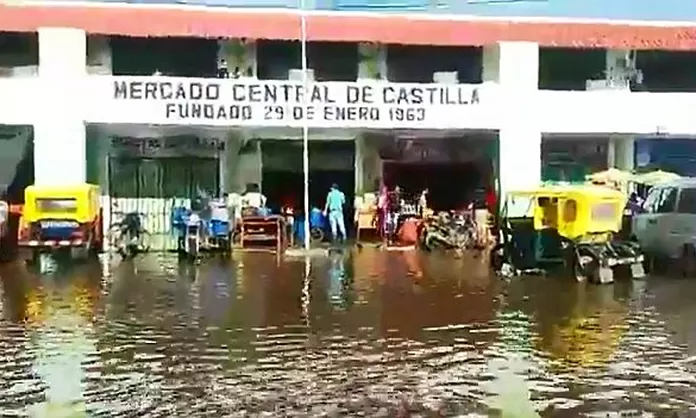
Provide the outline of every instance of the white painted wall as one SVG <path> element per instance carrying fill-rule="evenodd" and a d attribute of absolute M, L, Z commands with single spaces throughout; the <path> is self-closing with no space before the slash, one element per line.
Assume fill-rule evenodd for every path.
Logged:
<path fill-rule="evenodd" d="M 526 42 L 501 42 L 497 45 L 484 49 L 484 79 L 501 85 L 501 114 L 499 136 L 499 164 L 500 190 L 502 194 L 512 190 L 527 190 L 541 183 L 541 150 L 542 130 L 528 118 L 528 97 L 534 97 L 538 92 L 539 48 L 538 44 Z"/>
<path fill-rule="evenodd" d="M 501 173 L 505 187 L 517 187 L 534 183 L 540 162 L 540 132 L 557 133 L 590 133 L 619 135 L 652 134 L 659 132 L 663 134 L 696 135 L 696 121 L 692 111 L 696 106 L 696 93 L 633 93 L 626 91 L 541 91 L 537 90 L 538 74 L 538 44 L 525 42 L 502 42 L 484 49 L 481 106 L 452 107 L 444 117 L 451 129 L 492 128 L 499 129 L 501 134 Z M 106 37 L 95 37 L 88 42 L 84 31 L 66 28 L 40 28 L 39 33 L 39 76 L 0 78 L 0 124 L 34 124 L 35 130 L 37 183 L 72 183 L 85 180 L 85 121 L 111 123 L 119 120 L 119 115 L 110 111 L 110 94 L 106 94 L 113 80 L 109 77 L 88 76 L 87 73 L 110 74 L 111 58 Z M 228 165 L 239 167 L 225 178 L 228 188 L 237 188 L 246 182 L 260 182 L 260 169 L 251 167 L 259 161 L 258 154 L 253 154 L 226 161 Z M 364 187 L 376 176 L 377 164 L 366 160 L 370 158 L 369 145 L 361 147 L 363 179 Z M 360 127 L 350 130 L 331 128 L 343 139 L 351 139 L 359 134 Z M 607 66 L 611 63 L 625 52 L 610 52 L 607 56 Z M 249 136 L 256 132 L 269 132 L 267 127 L 248 127 Z M 370 64 L 362 61 L 361 74 L 367 78 Z M 380 68 L 385 64 L 379 49 L 375 63 Z M 621 157 L 622 165 L 628 164 L 628 157 Z M 628 156 L 630 151 L 621 151 L 621 155 Z M 370 84 L 384 81 L 369 80 Z M 143 119 L 144 124 L 154 122 Z M 272 129 L 286 129 L 280 126 Z"/>
<path fill-rule="evenodd" d="M 83 115 L 85 103 L 81 101 L 79 92 L 74 90 L 86 76 L 87 41 L 85 31 L 69 28 L 39 28 L 39 77 L 38 82 L 41 87 L 41 99 L 35 103 L 35 112 L 41 116 L 34 121 L 35 184 L 39 185 L 48 184 L 78 184 L 86 181 L 86 133 Z"/>

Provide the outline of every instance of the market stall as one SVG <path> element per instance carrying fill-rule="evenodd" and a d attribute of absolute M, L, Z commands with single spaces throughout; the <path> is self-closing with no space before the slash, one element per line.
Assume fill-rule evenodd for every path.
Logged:
<path fill-rule="evenodd" d="M 356 240 L 359 241 L 364 238 L 366 234 L 379 238 L 381 234 L 379 210 L 376 193 L 364 193 L 366 194 L 356 196 L 355 201 L 354 221 L 356 229 Z"/>

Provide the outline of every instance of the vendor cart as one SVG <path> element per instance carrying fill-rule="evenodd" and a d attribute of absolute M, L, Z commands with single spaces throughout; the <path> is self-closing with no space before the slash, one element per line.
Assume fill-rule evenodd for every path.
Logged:
<path fill-rule="evenodd" d="M 240 246 L 244 249 L 259 248 L 266 248 L 272 245 L 278 253 L 282 252 L 287 244 L 287 231 L 284 217 L 280 215 L 271 215 L 269 216 L 254 216 L 242 217 L 239 227 Z"/>

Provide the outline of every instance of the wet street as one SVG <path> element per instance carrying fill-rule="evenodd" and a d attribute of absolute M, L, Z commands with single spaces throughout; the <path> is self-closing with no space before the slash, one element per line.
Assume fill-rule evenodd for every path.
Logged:
<path fill-rule="evenodd" d="M 0 329 L 0 416 L 131 417 L 363 416 L 370 417 L 445 416 L 566 417 L 589 416 L 686 416 L 696 403 L 696 281 L 655 278 L 606 286 L 578 285 L 562 279 L 532 277 L 504 280 L 488 275 L 486 266 L 474 259 L 455 260 L 412 252 L 384 252 L 368 249 L 325 257 L 279 261 L 274 255 L 256 253 L 236 254 L 233 260 L 210 260 L 199 266 L 181 265 L 169 256 L 148 256 L 106 272 L 100 265 L 78 267 L 51 275 L 37 276 L 14 264 L 2 267 L 3 296 Z"/>

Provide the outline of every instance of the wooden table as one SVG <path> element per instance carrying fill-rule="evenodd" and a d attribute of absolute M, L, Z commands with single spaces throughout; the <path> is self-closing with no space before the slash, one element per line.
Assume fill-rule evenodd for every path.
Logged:
<path fill-rule="evenodd" d="M 285 217 L 278 215 L 273 215 L 269 216 L 264 216 L 244 217 L 241 219 L 240 232 L 240 247 L 247 248 L 247 244 L 254 245 L 258 245 L 274 243 L 276 249 L 280 254 L 287 241 L 287 234 L 285 222 Z"/>

